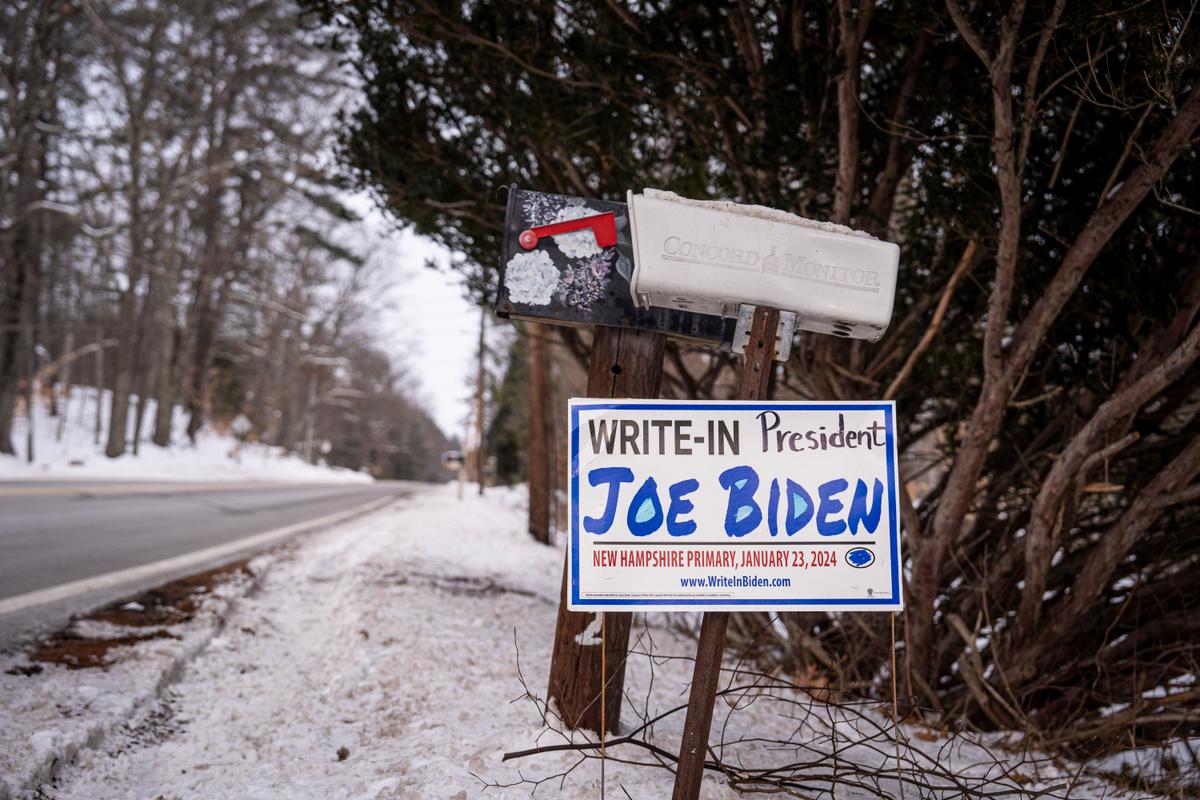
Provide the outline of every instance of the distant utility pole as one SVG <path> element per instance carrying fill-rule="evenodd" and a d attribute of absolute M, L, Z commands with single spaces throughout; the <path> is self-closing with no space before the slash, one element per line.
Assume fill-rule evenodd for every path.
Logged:
<path fill-rule="evenodd" d="M 485 486 L 486 457 L 484 443 L 484 402 L 485 380 L 485 335 L 488 307 L 482 303 L 479 328 L 478 355 L 476 385 L 476 414 L 476 464 L 479 495 L 483 495 Z"/>
<path fill-rule="evenodd" d="M 471 414 L 465 414 L 463 420 L 462 437 L 460 441 L 461 460 L 457 475 L 457 499 L 462 501 L 464 494 L 464 484 L 470 480 L 469 467 L 469 450 L 471 419 Z"/>

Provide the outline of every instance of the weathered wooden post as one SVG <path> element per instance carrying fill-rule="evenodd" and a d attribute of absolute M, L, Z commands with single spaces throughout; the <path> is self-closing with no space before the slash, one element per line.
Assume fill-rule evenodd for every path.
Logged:
<path fill-rule="evenodd" d="M 632 617 L 631 613 L 609 612 L 605 614 L 603 642 L 600 634 L 601 612 L 582 613 L 570 611 L 567 603 L 568 569 L 565 563 L 549 678 L 548 698 L 555 700 L 566 726 L 600 731 L 601 725 L 601 695 L 605 694 L 604 726 L 610 731 L 618 730 L 625 667 Z M 598 326 L 594 335 L 588 382 L 588 397 L 635 398 L 657 398 L 660 388 L 665 337 L 658 333 Z M 609 688 L 606 694 L 600 691 L 605 678 Z"/>
<path fill-rule="evenodd" d="M 550 544 L 550 484 L 551 460 L 548 444 L 548 358 L 544 325 L 528 322 L 525 329 L 527 340 L 529 391 L 527 465 L 529 493 L 528 500 L 528 530 L 536 540 L 546 544 Z"/>
<path fill-rule="evenodd" d="M 729 612 L 710 611 L 703 614 L 673 793 L 673 800 L 696 800 L 702 780 L 710 730 L 725 643 Z M 780 313 L 778 309 L 757 307 L 753 311 L 748 337 L 743 350 L 744 358 L 736 400 L 759 400 L 767 398 L 770 379 L 776 358 Z"/>

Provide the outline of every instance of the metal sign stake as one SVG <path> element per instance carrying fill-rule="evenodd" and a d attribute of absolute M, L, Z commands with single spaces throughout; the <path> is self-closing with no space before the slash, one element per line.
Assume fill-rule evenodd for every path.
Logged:
<path fill-rule="evenodd" d="M 729 612 L 706 612 L 703 616 L 673 792 L 673 800 L 697 800 L 702 782 L 716 693 L 718 687 Z M 736 400 L 760 400 L 766 398 L 776 355 L 781 313 L 775 308 L 754 307 L 749 330 L 743 349 L 745 356 Z M 789 335 L 786 349 L 790 349 Z"/>

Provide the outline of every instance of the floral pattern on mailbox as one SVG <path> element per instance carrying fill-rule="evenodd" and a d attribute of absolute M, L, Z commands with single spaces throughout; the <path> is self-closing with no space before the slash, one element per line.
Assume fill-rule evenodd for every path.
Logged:
<path fill-rule="evenodd" d="M 639 308 L 632 297 L 630 282 L 633 272 L 633 257 L 628 210 L 624 203 L 528 191 L 512 187 L 509 192 L 496 309 L 499 316 L 578 326 L 599 325 L 659 331 L 670 335 L 714 342 L 730 340 L 735 322 L 720 317 L 659 308 Z M 586 225 L 574 231 L 537 235 L 538 228 L 593 217 L 607 226 L 606 246 L 602 245 L 598 230 Z M 615 221 L 616 243 L 611 245 L 612 227 Z"/>

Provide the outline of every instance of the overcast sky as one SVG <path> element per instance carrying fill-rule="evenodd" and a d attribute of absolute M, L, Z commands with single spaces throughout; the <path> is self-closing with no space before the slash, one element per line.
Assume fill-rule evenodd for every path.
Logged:
<path fill-rule="evenodd" d="M 408 387 L 448 436 L 462 436 L 465 420 L 470 413 L 480 310 L 465 300 L 460 273 L 449 268 L 449 252 L 432 241 L 409 230 L 397 230 L 363 193 L 346 197 L 347 204 L 365 217 L 356 227 L 363 236 L 362 244 L 371 251 L 371 262 L 378 272 L 377 282 L 386 288 L 377 299 L 382 327 L 376 343 L 396 357 L 396 361 L 412 371 L 415 385 Z M 440 267 L 432 270 L 425 265 L 432 258 Z"/>
<path fill-rule="evenodd" d="M 404 349 L 402 359 L 413 371 L 419 384 L 418 395 L 446 435 L 461 435 L 466 416 L 470 413 L 479 319 L 479 309 L 465 301 L 460 273 L 449 269 L 446 251 L 428 239 L 406 231 L 392 237 L 390 250 L 395 253 L 397 279 L 389 294 L 384 319 Z M 431 257 L 443 265 L 436 271 L 425 266 Z"/>

